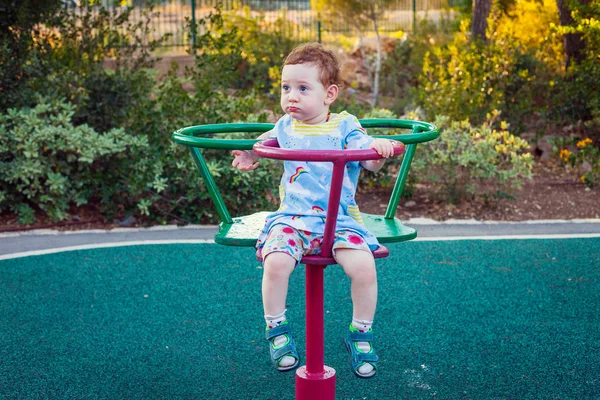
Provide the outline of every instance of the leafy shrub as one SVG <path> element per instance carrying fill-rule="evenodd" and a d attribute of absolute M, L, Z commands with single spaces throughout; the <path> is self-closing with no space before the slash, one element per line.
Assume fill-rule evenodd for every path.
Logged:
<path fill-rule="evenodd" d="M 369 113 L 373 108 L 371 104 L 363 100 L 358 99 L 354 93 L 349 93 L 349 91 L 343 90 L 340 95 L 330 108 L 331 112 L 338 113 L 344 111 L 361 118 Z"/>
<path fill-rule="evenodd" d="M 559 24 L 559 14 L 556 1 L 552 0 L 522 0 L 514 3 L 506 13 L 496 13 L 492 27 L 496 36 L 514 41 L 522 53 L 526 53 L 545 65 L 552 71 L 559 72 L 563 64 L 564 52 L 561 36 L 551 27 Z"/>
<path fill-rule="evenodd" d="M 44 24 L 53 25 L 57 22 L 54 18 L 55 12 L 61 8 L 61 0 L 28 0 L 30 1 L 10 2 L 3 1 L 0 7 L 0 113 L 4 112 L 9 108 L 24 105 L 30 105 L 35 102 L 34 95 L 35 91 L 28 85 L 29 80 L 37 77 L 44 76 L 48 73 L 47 63 L 48 43 L 39 39 L 39 25 Z"/>
<path fill-rule="evenodd" d="M 561 107 L 556 108 L 553 116 L 568 123 L 583 121 L 589 121 L 590 133 L 595 132 L 596 139 L 600 139 L 598 127 L 600 123 L 600 66 L 598 62 L 600 55 L 600 5 L 596 1 L 588 4 L 572 4 L 576 7 L 572 13 L 574 23 L 570 26 L 553 27 L 558 35 L 573 34 L 580 35 L 586 46 L 582 50 L 582 61 L 578 63 L 573 63 L 569 68 L 563 79 L 557 79 L 554 93 L 555 99 L 560 100 Z"/>
<path fill-rule="evenodd" d="M 400 164 L 402 157 L 394 157 L 387 160 L 381 169 L 375 173 L 367 171 L 361 173 L 359 180 L 361 186 L 366 186 L 370 188 L 375 187 L 387 187 L 391 185 L 395 182 L 396 173 Z M 378 119 L 382 118 L 387 119 L 393 119 L 398 117 L 391 111 L 381 108 L 375 108 L 360 116 L 364 119 Z M 388 135 L 393 133 L 396 134 L 395 130 L 384 128 L 371 128 L 367 130 L 369 135 Z"/>
<path fill-rule="evenodd" d="M 413 162 L 413 175 L 424 176 L 437 183 L 437 195 L 453 203 L 458 202 L 464 198 L 480 196 L 488 200 L 521 187 L 523 180 L 530 178 L 533 161 L 531 154 L 524 151 L 529 147 L 527 142 L 515 136 L 508 131 L 508 125 L 501 121 L 499 129 L 493 128 L 499 115 L 497 111 L 491 114 L 481 126 L 473 126 L 468 120 L 451 122 L 447 116 L 439 116 L 434 122 L 441 130 L 441 135 L 437 140 L 421 145 Z"/>
<path fill-rule="evenodd" d="M 7 41 L 5 42 L 0 42 L 0 112 L 4 112 L 10 108 L 25 106 L 32 106 L 35 102 L 35 96 L 36 90 L 29 85 L 31 80 L 47 76 L 50 72 L 46 56 L 43 51 L 30 50 L 28 45 L 21 43 L 16 44 Z"/>
<path fill-rule="evenodd" d="M 458 30 L 457 22 L 449 15 L 442 13 L 439 21 L 435 22 L 425 19 L 419 20 L 417 29 L 407 33 L 397 41 L 393 51 L 382 60 L 382 66 L 380 80 L 381 94 L 394 101 L 389 107 L 398 114 L 404 113 L 404 109 L 415 103 L 416 90 L 426 53 L 431 49 L 432 45 L 443 46 L 452 41 L 453 34 Z"/>
<path fill-rule="evenodd" d="M 485 120 L 485 115 L 494 109 L 502 109 L 505 105 L 505 91 L 507 83 L 516 72 L 513 67 L 515 63 L 515 54 L 514 49 L 509 42 L 490 42 L 486 46 L 476 41 L 471 42 L 467 32 L 467 24 L 462 24 L 460 32 L 456 34 L 453 42 L 446 47 L 434 47 L 431 52 L 426 55 L 421 76 L 419 78 L 420 89 L 419 94 L 419 103 L 426 111 L 429 116 L 436 115 L 446 115 L 455 120 L 464 120 L 468 118 L 477 124 Z"/>
<path fill-rule="evenodd" d="M 237 68 L 237 78 L 232 87 L 239 89 L 254 89 L 263 92 L 269 91 L 274 83 L 279 84 L 279 74 L 273 77 L 269 72 L 270 68 L 281 66 L 285 57 L 299 42 L 293 39 L 301 28 L 288 18 L 284 11 L 279 11 L 276 18 L 272 20 L 262 15 L 251 16 L 248 6 L 239 10 L 223 13 L 223 24 L 215 33 L 230 32 L 235 32 L 235 38 L 241 50 Z"/>
<path fill-rule="evenodd" d="M 152 162 L 157 172 L 157 176 L 166 181 L 167 186 L 162 193 L 151 193 L 146 200 L 147 207 L 144 212 L 159 221 L 175 218 L 183 222 L 216 222 L 217 218 L 210 197 L 186 147 L 176 144 L 170 139 L 170 133 L 185 126 L 213 123 L 230 123 L 239 120 L 265 122 L 265 113 L 253 117 L 253 112 L 263 109 L 260 98 L 255 92 L 244 96 L 234 97 L 220 91 L 213 91 L 200 84 L 204 89 L 190 93 L 183 90 L 183 84 L 191 78 L 176 76 L 172 70 L 167 79 L 160 83 L 155 93 L 156 99 L 152 107 L 145 110 L 138 110 L 128 129 L 147 132 L 154 156 Z M 255 210 L 272 208 L 268 194 L 279 177 L 267 168 L 260 168 L 250 173 L 242 174 L 231 166 L 232 156 L 228 151 L 203 150 L 206 160 L 226 203 L 233 214 L 247 213 Z M 194 75 L 195 79 L 200 79 L 202 74 Z"/>
<path fill-rule="evenodd" d="M 585 183 L 590 187 L 592 187 L 600 183 L 600 150 L 597 143 L 595 147 L 592 139 L 588 137 L 586 138 L 557 138 L 554 148 L 559 157 L 564 164 L 576 169 L 580 176 L 580 180 Z"/>
<path fill-rule="evenodd" d="M 155 85 L 155 71 L 147 69 L 134 70 L 127 68 L 120 68 L 115 71 L 99 68 L 98 67 L 85 76 L 82 89 L 85 95 L 79 104 L 75 120 L 77 124 L 88 124 L 98 131 L 103 132 L 113 128 L 122 127 L 128 127 L 130 124 L 129 120 L 137 114 L 137 110 L 147 105 L 151 100 L 152 92 Z"/>
<path fill-rule="evenodd" d="M 411 39 L 403 41 L 398 41 L 395 46 L 393 51 L 382 61 L 380 80 L 382 96 L 388 96 L 394 99 L 393 110 L 401 113 L 407 105 L 412 103 L 411 93 L 413 87 L 417 86 L 417 79 L 421 68 L 413 63 L 413 55 L 415 46 L 415 42 Z"/>
<path fill-rule="evenodd" d="M 550 118 L 560 124 L 565 125 L 576 124 L 580 121 L 590 121 L 590 130 L 589 134 L 593 135 L 594 126 L 600 124 L 600 66 L 597 60 L 587 59 L 579 64 L 574 65 L 562 76 L 558 76 L 552 82 L 553 87 L 551 93 L 554 106 L 550 109 L 548 114 Z"/>
<path fill-rule="evenodd" d="M 45 32 L 40 38 L 51 44 L 51 73 L 41 78 L 32 80 L 30 84 L 37 92 L 56 99 L 65 98 L 76 106 L 74 124 L 88 124 L 100 132 L 117 127 L 124 127 L 132 112 L 147 103 L 155 83 L 155 75 L 149 71 L 155 60 L 150 56 L 160 43 L 160 40 L 147 40 L 151 35 L 148 23 L 154 14 L 151 9 L 143 11 L 139 22 L 132 22 L 133 7 L 119 7 L 109 8 L 93 6 L 86 0 L 77 11 L 68 9 L 63 10 L 56 16 L 60 21 L 59 28 Z M 112 70 L 104 67 L 108 59 L 112 63 Z"/>
<path fill-rule="evenodd" d="M 551 66 L 546 65 L 546 61 L 552 57 L 558 57 L 557 36 L 552 34 L 549 28 L 534 30 L 534 40 L 525 40 L 525 33 L 515 27 L 521 26 L 520 21 L 530 18 L 541 23 L 546 19 L 534 16 L 540 14 L 547 19 L 551 19 L 548 10 L 536 14 L 534 10 L 519 11 L 514 15 L 503 14 L 490 21 L 488 42 L 471 41 L 467 22 L 463 21 L 459 32 L 455 34 L 453 42 L 446 46 L 435 46 L 426 56 L 421 76 L 419 77 L 418 104 L 424 108 L 430 119 L 435 115 L 445 115 L 456 120 L 463 120 L 467 118 L 476 124 L 483 123 L 487 114 L 496 109 L 501 111 L 503 116 L 517 132 L 524 130 L 527 123 L 537 111 L 541 111 L 548 106 L 549 83 L 559 62 L 554 59 Z"/>
<path fill-rule="evenodd" d="M 143 154 L 148 147 L 147 137 L 143 136 L 131 137 L 122 129 L 113 129 L 100 135 L 87 125 L 73 126 L 74 106 L 64 102 L 48 102 L 43 100 L 33 109 L 9 109 L 7 113 L 0 116 L 0 136 L 6 139 L 0 143 L 0 179 L 3 189 L 0 195 L 0 209 L 8 208 L 19 215 L 21 223 L 32 223 L 33 208 L 38 207 L 47 213 L 54 221 L 64 219 L 71 204 L 86 204 L 90 198 L 100 197 L 103 185 L 115 186 L 116 181 L 126 185 L 129 173 L 126 168 L 133 170 L 137 167 L 135 163 L 124 163 L 134 154 Z"/>
<path fill-rule="evenodd" d="M 82 132 L 93 132 L 88 138 L 100 141 L 122 134 L 114 141 L 144 140 L 144 146 L 102 159 L 94 158 L 93 168 L 75 167 L 67 162 L 62 175 L 67 178 L 66 186 L 50 196 L 46 193 L 17 199 L 22 184 L 12 178 L 3 191 L 3 205 L 14 204 L 23 221 L 33 218 L 33 208 L 39 207 L 56 219 L 65 218 L 68 206 L 93 201 L 99 203 L 102 211 L 110 219 L 130 213 L 142 214 L 159 223 L 175 219 L 184 222 L 215 222 L 214 209 L 187 148 L 172 143 L 170 133 L 182 127 L 210 123 L 221 123 L 248 119 L 253 113 L 266 109 L 263 102 L 256 92 L 240 93 L 232 91 L 244 44 L 235 29 L 226 30 L 219 12 L 202 21 L 208 29 L 198 40 L 196 64 L 185 72 L 185 76 L 177 76 L 176 67 L 162 80 L 157 83 L 155 74 L 147 68 L 153 64 L 149 53 L 155 44 L 146 42 L 144 27 L 129 23 L 130 8 L 109 10 L 102 8 L 84 7 L 82 13 L 61 15 L 62 21 L 58 30 L 41 32 L 37 42 L 47 44 L 44 62 L 47 69 L 27 76 L 22 86 L 30 89 L 30 95 L 20 103 L 43 110 L 51 103 L 53 111 L 35 118 L 40 119 L 54 113 L 69 121 L 68 130 L 64 134 L 70 136 L 69 146 L 81 138 Z M 276 187 L 268 168 L 243 176 L 233 169 L 229 152 L 207 152 L 207 159 L 225 199 L 234 214 L 270 207 L 270 188 Z M 12 146 L 1 152 L 4 163 L 14 163 L 21 158 Z M 36 105 L 35 92 L 44 94 L 53 101 Z M 115 61 L 115 70 L 104 69 L 103 62 L 108 57 Z M 37 178 L 43 188 L 49 178 Z M 59 152 L 55 161 L 59 164 L 63 153 Z M 266 113 L 255 118 L 264 122 Z M 195 90 L 183 88 L 191 83 Z M 20 115 L 27 110 L 12 111 Z M 121 46 L 126 39 L 130 46 Z M 8 124 L 2 134 L 8 134 Z"/>

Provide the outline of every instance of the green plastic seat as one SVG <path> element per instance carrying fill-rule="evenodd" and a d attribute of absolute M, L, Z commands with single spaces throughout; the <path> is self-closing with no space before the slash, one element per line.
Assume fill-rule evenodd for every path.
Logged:
<path fill-rule="evenodd" d="M 232 223 L 220 223 L 218 232 L 215 236 L 215 242 L 223 245 L 234 246 L 246 246 L 253 247 L 256 243 L 258 237 L 264 225 L 265 219 L 270 212 L 262 211 L 250 215 L 233 218 Z M 411 240 L 417 237 L 417 233 L 415 229 L 406 226 L 397 218 L 387 219 L 383 216 L 364 213 L 361 213 L 363 220 L 367 229 L 377 237 L 380 243 L 390 243 Z"/>
<path fill-rule="evenodd" d="M 200 149 L 251 150 L 256 140 L 225 139 L 206 137 L 218 133 L 252 132 L 261 133 L 272 129 L 274 125 L 265 123 L 237 123 L 233 124 L 220 124 L 193 126 L 181 129 L 172 134 L 172 140 L 189 148 L 210 195 L 222 220 L 214 242 L 224 245 L 254 247 L 264 225 L 265 219 L 270 212 L 262 211 L 246 216 L 231 217 L 218 188 L 207 166 Z M 403 225 L 399 219 L 394 217 L 408 174 L 415 152 L 417 144 L 433 140 L 439 137 L 439 130 L 435 125 L 418 121 L 391 119 L 367 119 L 359 121 L 364 128 L 410 129 L 410 133 L 395 135 L 372 135 L 376 137 L 397 140 L 405 144 L 406 148 L 385 215 L 377 215 L 361 213 L 364 222 L 368 230 L 375 235 L 381 244 L 407 241 L 417 238 L 417 232 L 412 228 Z"/>

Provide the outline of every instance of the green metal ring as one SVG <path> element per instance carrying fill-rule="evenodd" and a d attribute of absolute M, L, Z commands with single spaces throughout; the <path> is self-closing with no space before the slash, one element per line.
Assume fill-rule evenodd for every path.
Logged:
<path fill-rule="evenodd" d="M 198 137 L 201 136 L 222 133 L 253 132 L 258 133 L 263 133 L 274 128 L 274 124 L 270 123 L 227 123 L 225 124 L 212 124 L 187 127 L 178 130 L 172 133 L 172 138 L 176 143 L 197 148 L 240 150 L 251 150 L 253 145 L 258 140 L 254 139 L 218 139 L 207 137 Z M 439 130 L 434 124 L 418 121 L 394 119 L 365 119 L 359 121 L 364 128 L 370 128 L 411 129 L 412 133 L 396 135 L 372 135 L 375 137 L 397 140 L 405 144 L 411 144 L 427 142 L 435 139 L 439 137 Z"/>

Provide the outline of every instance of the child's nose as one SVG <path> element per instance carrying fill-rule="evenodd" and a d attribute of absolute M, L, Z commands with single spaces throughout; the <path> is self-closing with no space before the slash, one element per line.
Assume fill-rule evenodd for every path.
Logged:
<path fill-rule="evenodd" d="M 298 96 L 296 92 L 297 91 L 291 90 L 290 91 L 288 95 L 288 101 L 293 102 L 297 102 L 298 100 Z"/>

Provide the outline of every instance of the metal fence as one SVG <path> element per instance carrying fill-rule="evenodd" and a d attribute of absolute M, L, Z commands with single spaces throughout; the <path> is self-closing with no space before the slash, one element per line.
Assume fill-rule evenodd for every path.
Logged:
<path fill-rule="evenodd" d="M 115 5 L 115 0 L 96 0 L 93 4 L 107 8 L 124 7 L 134 7 L 130 18 L 135 22 L 142 19 L 144 14 L 152 10 L 150 25 L 154 39 L 165 37 L 162 47 L 189 47 L 194 40 L 189 23 L 205 18 L 219 6 L 226 17 L 235 15 L 258 19 L 262 31 L 288 35 L 297 40 L 321 40 L 323 35 L 356 35 L 357 31 L 353 26 L 342 21 L 327 22 L 321 19 L 317 12 L 311 8 L 310 0 L 156 0 L 120 0 Z M 448 0 L 396 0 L 382 16 L 378 22 L 380 33 L 412 30 L 416 20 L 424 18 L 438 20 L 443 12 L 448 6 Z M 373 28 L 362 31 L 366 34 L 373 33 Z"/>

